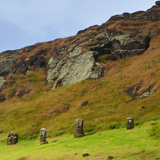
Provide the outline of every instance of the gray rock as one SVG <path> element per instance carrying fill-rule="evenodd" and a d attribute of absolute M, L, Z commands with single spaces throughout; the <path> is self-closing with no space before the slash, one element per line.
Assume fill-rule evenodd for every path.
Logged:
<path fill-rule="evenodd" d="M 77 45 L 77 42 L 73 42 L 75 43 L 72 43 L 68 49 L 68 53 L 72 52 Z"/>
<path fill-rule="evenodd" d="M 10 53 L 4 56 L 4 54 L 0 55 L 0 76 L 4 76 L 11 72 L 12 70 L 12 66 L 15 62 L 18 56 L 18 54 L 11 53 L 13 54 Z"/>
<path fill-rule="evenodd" d="M 82 47 L 77 47 L 71 52 L 70 52 L 68 57 L 71 59 L 76 57 L 82 53 L 83 49 Z"/>
<path fill-rule="evenodd" d="M 103 75 L 103 67 L 99 63 L 95 63 L 95 59 L 94 57 L 97 53 L 98 52 L 92 51 L 86 52 L 82 54 L 82 48 L 80 47 L 76 47 L 72 53 L 71 51 L 69 55 L 58 61 L 57 59 L 51 58 L 49 59 L 48 63 L 47 80 L 48 82 L 53 81 L 55 81 L 53 88 L 55 88 L 58 86 L 63 86 L 82 81 L 86 79 L 94 79 L 98 78 Z M 96 70 L 93 69 L 96 67 Z"/>
<path fill-rule="evenodd" d="M 153 94 L 155 93 L 152 89 L 151 91 L 147 91 L 143 93 L 143 94 L 138 97 L 140 98 L 144 98 L 148 97 Z"/>
<path fill-rule="evenodd" d="M 47 134 L 47 130 L 45 128 L 41 128 L 40 133 L 40 145 L 45 144 L 49 143 L 48 142 L 46 139 Z"/>

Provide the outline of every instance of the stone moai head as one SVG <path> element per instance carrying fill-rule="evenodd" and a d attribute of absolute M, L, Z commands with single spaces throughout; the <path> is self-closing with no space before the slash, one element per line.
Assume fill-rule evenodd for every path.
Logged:
<path fill-rule="evenodd" d="M 134 118 L 129 117 L 128 119 L 127 117 L 127 131 L 129 129 L 133 129 L 134 127 Z"/>
<path fill-rule="evenodd" d="M 76 119 L 75 122 L 75 132 L 74 137 L 77 138 L 85 136 L 84 132 L 83 131 L 83 120 L 81 119 Z"/>
<path fill-rule="evenodd" d="M 48 142 L 46 139 L 47 134 L 47 130 L 45 128 L 41 128 L 40 133 L 40 144 L 47 144 Z"/>
<path fill-rule="evenodd" d="M 47 134 L 47 130 L 45 128 L 41 128 L 40 133 L 40 137 L 46 138 Z"/>
<path fill-rule="evenodd" d="M 18 134 L 12 134 L 14 133 L 10 134 L 9 133 L 7 140 L 7 145 L 12 145 L 17 143 L 18 141 Z"/>

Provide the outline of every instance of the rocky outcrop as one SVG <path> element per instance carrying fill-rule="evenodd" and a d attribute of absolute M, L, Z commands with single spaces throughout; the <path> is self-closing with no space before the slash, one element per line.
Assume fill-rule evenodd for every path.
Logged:
<path fill-rule="evenodd" d="M 110 19 L 110 21 L 125 20 L 135 20 L 133 21 L 141 20 L 146 21 L 144 20 L 155 21 L 159 21 L 160 19 L 160 11 L 159 9 L 160 5 L 160 1 L 157 1 L 155 6 L 154 6 L 150 9 L 146 11 L 140 11 L 136 12 L 129 14 L 131 13 L 126 13 L 126 12 L 121 15 L 112 16 Z"/>
<path fill-rule="evenodd" d="M 0 55 L 0 76 L 5 76 L 12 71 L 12 67 L 18 57 L 18 53 L 13 52 L 13 53 L 10 51 L 2 53 Z"/>
<path fill-rule="evenodd" d="M 51 81 L 55 81 L 53 88 L 54 88 L 58 86 L 64 86 L 70 84 L 79 82 L 86 79 L 95 79 L 102 76 L 103 74 L 103 68 L 101 64 L 95 62 L 95 58 L 93 57 L 98 53 L 93 51 L 86 52 L 82 54 L 83 50 L 83 49 L 79 47 L 77 48 L 76 48 L 66 56 L 62 59 L 56 59 L 52 57 L 49 60 L 48 64 L 47 81 L 49 82 Z"/>
<path fill-rule="evenodd" d="M 157 1 L 155 6 L 150 9 L 146 11 L 140 11 L 133 13 L 125 13 L 111 17 L 110 20 L 100 26 L 96 25 L 83 30 L 79 31 L 76 36 L 70 37 L 63 39 L 57 39 L 53 41 L 42 43 L 37 44 L 23 48 L 19 50 L 11 51 L 6 51 L 0 55 L 0 89 L 4 82 L 4 81 L 9 73 L 18 74 L 25 74 L 28 70 L 36 71 L 39 67 L 43 69 L 47 76 L 46 81 L 49 82 L 53 82 L 53 88 L 56 88 L 58 86 L 63 86 L 82 81 L 88 79 L 96 79 L 102 77 L 104 73 L 104 69 L 102 64 L 98 62 L 98 58 L 102 55 L 106 55 L 104 60 L 116 60 L 143 54 L 149 47 L 150 42 L 153 35 L 152 29 L 156 28 L 154 31 L 154 35 L 159 32 L 160 8 L 159 1 Z M 144 26 L 147 26 L 147 24 L 153 24 L 147 32 L 142 34 Z"/>
<path fill-rule="evenodd" d="M 130 57 L 144 53 L 145 50 L 148 49 L 150 41 L 150 39 L 149 37 L 145 37 L 141 39 L 132 39 L 130 34 L 123 34 L 114 36 L 110 36 L 108 31 L 104 32 L 103 30 L 103 33 L 99 33 L 96 37 L 96 38 L 100 38 L 99 37 L 104 40 L 104 38 L 106 42 L 102 44 L 97 44 L 89 48 L 93 51 L 97 51 L 99 54 L 97 54 L 98 56 L 104 54 L 110 55 L 107 58 L 107 60 L 112 60 L 121 59 L 125 58 Z"/>
<path fill-rule="evenodd" d="M 128 94 L 131 98 L 132 99 L 128 101 L 131 101 L 132 100 L 145 98 L 150 96 L 155 93 L 155 90 L 152 88 L 155 86 L 151 86 L 147 88 L 143 91 L 140 91 L 140 89 L 143 89 L 141 88 L 145 86 L 141 83 L 139 83 L 128 87 L 124 89 L 124 92 Z"/>

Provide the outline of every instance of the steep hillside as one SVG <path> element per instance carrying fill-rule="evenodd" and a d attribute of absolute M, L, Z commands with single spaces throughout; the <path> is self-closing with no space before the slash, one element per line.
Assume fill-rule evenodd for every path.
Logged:
<path fill-rule="evenodd" d="M 160 6 L 158 1 L 151 9 L 130 14 L 128 13 L 111 17 L 108 21 L 100 26 L 93 26 L 79 32 L 74 36 L 62 39 L 58 39 L 50 42 L 40 43 L 17 50 L 13 51 L 7 51 L 0 54 L 0 86 L 1 90 L 0 95 L 0 133 L 5 133 L 15 132 L 19 134 L 21 139 L 32 138 L 36 137 L 41 127 L 47 128 L 49 132 L 48 136 L 52 137 L 66 133 L 74 133 L 74 120 L 77 118 L 83 118 L 85 123 L 85 132 L 89 134 L 102 130 L 109 129 L 111 125 L 114 128 L 124 126 L 127 117 L 134 116 L 137 125 L 145 121 L 160 118 L 160 104 L 159 100 L 160 90 L 159 70 L 160 66 L 160 36 L 159 32 L 160 28 Z M 82 105 L 83 101 L 88 101 L 87 105 Z"/>

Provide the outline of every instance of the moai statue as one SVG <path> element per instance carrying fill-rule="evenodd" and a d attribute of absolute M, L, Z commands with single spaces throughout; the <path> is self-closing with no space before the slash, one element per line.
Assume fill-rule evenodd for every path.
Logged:
<path fill-rule="evenodd" d="M 47 134 L 47 130 L 45 128 L 41 128 L 40 133 L 40 145 L 45 144 L 49 143 L 48 142 L 46 139 Z"/>
<path fill-rule="evenodd" d="M 74 138 L 77 138 L 85 136 L 84 132 L 83 131 L 83 120 L 81 119 L 76 119 L 75 122 L 75 131 Z"/>
<path fill-rule="evenodd" d="M 132 117 L 128 118 L 127 119 L 127 130 L 135 128 L 134 127 L 134 118 L 130 118 Z"/>
<path fill-rule="evenodd" d="M 12 145 L 18 143 L 18 134 L 12 134 L 14 133 L 10 134 L 9 133 L 7 140 L 7 145 Z"/>

